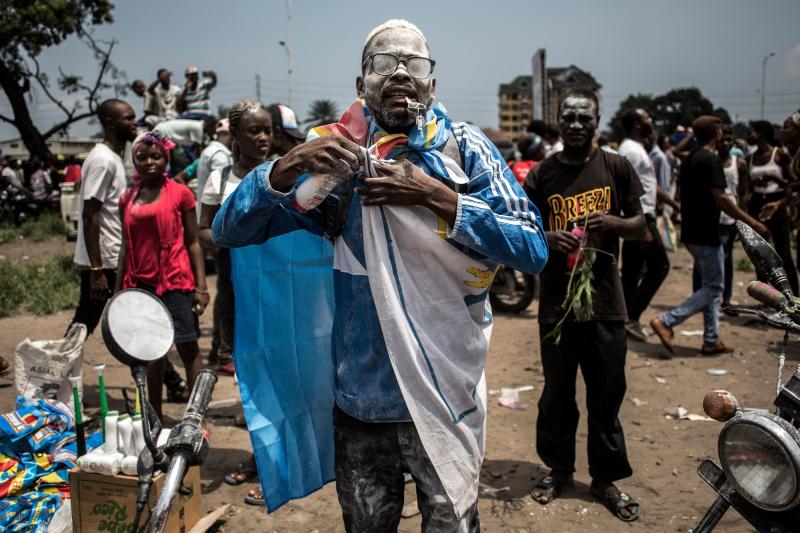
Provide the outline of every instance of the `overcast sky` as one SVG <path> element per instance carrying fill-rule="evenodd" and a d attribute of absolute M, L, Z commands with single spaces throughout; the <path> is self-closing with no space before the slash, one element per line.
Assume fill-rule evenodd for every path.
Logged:
<path fill-rule="evenodd" d="M 294 54 L 293 105 L 302 121 L 312 100 L 326 98 L 334 100 L 342 111 L 353 99 L 363 40 L 373 27 L 390 18 L 405 18 L 417 24 L 427 36 L 436 62 L 437 96 L 455 120 L 468 120 L 483 126 L 497 127 L 497 86 L 530 71 L 531 55 L 539 48 L 546 48 L 548 67 L 575 65 L 592 73 L 602 86 L 601 112 L 607 120 L 629 93 L 662 93 L 674 87 L 696 86 L 717 106 L 725 107 L 734 119 L 747 120 L 759 118 L 762 57 L 773 51 L 776 55 L 767 63 L 766 118 L 776 123 L 800 106 L 800 0 L 674 0 L 666 3 L 640 0 L 573 0 L 568 2 L 519 0 L 489 2 L 485 0 L 331 1 L 292 0 L 291 46 Z M 224 2 L 205 0 L 139 1 L 119 2 L 113 13 L 115 23 L 96 29 L 97 37 L 119 41 L 112 59 L 131 81 L 140 78 L 149 84 L 160 66 L 174 70 L 173 83 L 182 83 L 185 66 L 192 64 L 216 70 L 220 83 L 212 95 L 212 107 L 255 95 L 255 74 L 260 74 L 263 102 L 287 101 L 287 56 L 278 42 L 288 38 L 285 0 L 233 0 Z M 55 79 L 58 67 L 90 77 L 97 69 L 89 52 L 73 39 L 42 54 L 42 67 Z M 37 125 L 47 129 L 59 116 L 58 109 L 37 91 L 31 103 Z M 72 128 L 71 133 L 86 136 L 99 128 L 85 123 Z M 13 128 L 2 124 L 0 139 L 17 135 Z M 7 100 L 0 95 L 0 113 L 11 114 Z M 142 102 L 129 95 L 138 114 Z"/>

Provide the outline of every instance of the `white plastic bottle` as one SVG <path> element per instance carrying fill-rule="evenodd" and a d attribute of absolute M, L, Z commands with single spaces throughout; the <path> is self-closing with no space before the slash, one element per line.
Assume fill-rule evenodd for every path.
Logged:
<path fill-rule="evenodd" d="M 118 411 L 110 411 L 106 414 L 105 427 L 105 451 L 109 453 L 116 452 L 118 451 L 118 438 L 117 421 L 119 417 Z"/>
<path fill-rule="evenodd" d="M 133 444 L 133 423 L 129 415 L 125 414 L 121 414 L 117 420 L 118 442 L 117 450 L 125 455 L 132 455 L 134 447 Z"/>
<path fill-rule="evenodd" d="M 142 416 L 137 414 L 132 416 L 133 424 L 133 432 L 134 450 L 134 454 L 138 456 L 145 447 L 145 442 L 143 429 Z"/>
<path fill-rule="evenodd" d="M 321 174 L 311 174 L 296 190 L 294 202 L 294 208 L 303 213 L 304 213 L 318 206 L 335 187 L 339 180 L 333 176 Z"/>

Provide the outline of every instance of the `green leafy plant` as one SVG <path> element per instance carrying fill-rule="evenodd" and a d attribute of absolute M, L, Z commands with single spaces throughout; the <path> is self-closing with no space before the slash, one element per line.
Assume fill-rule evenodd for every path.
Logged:
<path fill-rule="evenodd" d="M 0 318 L 6 317 L 25 312 L 37 315 L 45 315 L 72 308 L 77 304 L 79 296 L 79 276 L 73 264 L 72 256 L 62 255 L 43 262 L 22 262 L 0 261 Z"/>
<path fill-rule="evenodd" d="M 27 221 L 18 227 L 10 225 L 4 225 L 0 226 L 0 244 L 12 241 L 20 236 L 31 240 L 35 242 L 40 242 L 48 239 L 53 236 L 65 236 L 67 229 L 60 215 L 55 213 L 45 213 L 35 219 Z"/>
<path fill-rule="evenodd" d="M 560 342 L 562 326 L 572 312 L 576 320 L 581 321 L 589 320 L 593 313 L 593 306 L 594 280 L 593 267 L 597 257 L 597 253 L 602 253 L 610 256 L 613 262 L 617 260 L 613 255 L 603 250 L 587 246 L 586 227 L 588 220 L 587 216 L 582 227 L 580 244 L 576 255 L 577 259 L 572 263 L 565 296 L 561 306 L 565 310 L 564 314 L 554 327 L 544 338 L 546 340 L 552 338 L 557 346 Z"/>

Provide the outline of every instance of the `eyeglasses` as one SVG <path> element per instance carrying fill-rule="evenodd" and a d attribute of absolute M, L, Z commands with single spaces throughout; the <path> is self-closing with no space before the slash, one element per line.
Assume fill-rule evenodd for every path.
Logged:
<path fill-rule="evenodd" d="M 432 74 L 435 63 L 435 61 L 429 58 L 418 56 L 400 56 L 389 53 L 377 53 L 369 56 L 364 62 L 362 66 L 364 68 L 371 59 L 373 71 L 379 75 L 386 76 L 392 75 L 398 68 L 401 61 L 404 65 L 406 70 L 411 77 L 417 79 L 426 79 Z"/>

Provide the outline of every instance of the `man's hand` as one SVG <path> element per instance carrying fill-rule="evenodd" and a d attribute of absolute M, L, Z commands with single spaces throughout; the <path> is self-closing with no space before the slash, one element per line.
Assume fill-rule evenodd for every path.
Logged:
<path fill-rule="evenodd" d="M 614 231 L 617 226 L 618 219 L 619 218 L 602 211 L 596 211 L 589 214 L 586 225 L 587 231 L 601 232 Z"/>
<path fill-rule="evenodd" d="M 569 232 L 565 231 L 548 231 L 546 234 L 548 244 L 550 248 L 563 253 L 567 253 L 579 247 L 580 241 L 576 236 Z"/>
<path fill-rule="evenodd" d="M 640 245 L 643 250 L 649 250 L 653 248 L 655 241 L 655 239 L 648 227 L 640 241 Z"/>
<path fill-rule="evenodd" d="M 770 239 L 770 233 L 766 225 L 758 221 L 754 221 L 752 228 L 763 237 L 768 240 Z"/>
<path fill-rule="evenodd" d="M 207 291 L 195 291 L 194 296 L 194 309 L 197 315 L 197 316 L 201 316 L 208 305 L 210 297 Z"/>
<path fill-rule="evenodd" d="M 330 175 L 344 179 L 351 176 L 360 169 L 363 163 L 362 147 L 342 137 L 335 135 L 331 135 L 313 140 L 295 147 L 275 163 L 270 176 L 270 183 L 274 189 L 283 192 L 288 191 L 292 186 L 298 177 L 305 173 Z"/>
<path fill-rule="evenodd" d="M 105 300 L 110 296 L 111 292 L 106 276 L 102 270 L 92 270 L 90 273 L 90 294 L 92 300 Z"/>
<path fill-rule="evenodd" d="M 379 177 L 364 178 L 363 186 L 358 188 L 357 192 L 363 197 L 362 205 L 425 205 L 426 201 L 434 188 L 438 185 L 438 181 L 427 175 L 418 167 L 407 161 L 389 163 L 379 161 L 373 165 Z"/>
<path fill-rule="evenodd" d="M 781 200 L 776 200 L 778 201 L 769 202 L 763 205 L 758 215 L 758 220 L 762 222 L 768 222 L 781 206 L 782 202 Z"/>

